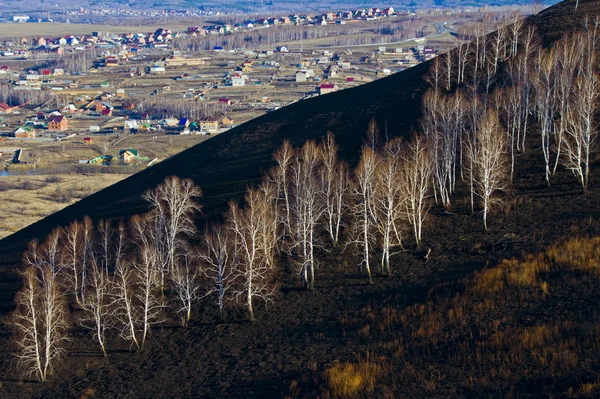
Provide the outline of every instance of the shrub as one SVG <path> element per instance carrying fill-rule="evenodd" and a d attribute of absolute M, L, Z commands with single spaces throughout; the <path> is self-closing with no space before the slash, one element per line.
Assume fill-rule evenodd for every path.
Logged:
<path fill-rule="evenodd" d="M 64 180 L 60 177 L 55 175 L 51 176 L 49 176 L 45 178 L 45 182 L 48 183 L 59 183 L 63 181 Z"/>

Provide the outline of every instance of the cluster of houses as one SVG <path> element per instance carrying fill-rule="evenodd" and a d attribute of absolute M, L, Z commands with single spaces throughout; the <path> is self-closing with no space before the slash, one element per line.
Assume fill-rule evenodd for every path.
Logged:
<path fill-rule="evenodd" d="M 137 149 L 127 148 L 129 149 L 121 149 L 117 158 L 111 155 L 102 155 L 89 160 L 80 160 L 79 163 L 82 164 L 91 164 L 109 166 L 118 161 L 122 165 L 127 165 L 149 161 L 149 157 L 142 157 Z M 86 137 L 88 138 L 84 138 L 84 142 L 88 143 L 92 143 L 92 138 Z M 153 163 L 156 159 L 152 161 Z"/>
<path fill-rule="evenodd" d="M 392 7 L 382 8 L 372 7 L 372 8 L 333 12 L 329 12 L 312 16 L 305 14 L 297 14 L 280 17 L 271 17 L 248 20 L 231 25 L 213 25 L 189 27 L 187 33 L 191 35 L 202 36 L 213 34 L 224 34 L 231 31 L 247 30 L 282 25 L 314 25 L 343 24 L 349 21 L 372 20 L 376 19 L 401 15 L 409 15 L 409 12 L 395 12 Z"/>
<path fill-rule="evenodd" d="M 69 128 L 69 122 L 67 118 L 59 112 L 55 111 L 46 116 L 44 113 L 40 112 L 36 119 L 28 120 L 21 126 L 16 127 L 14 131 L 8 136 L 18 138 L 34 138 L 38 137 L 38 131 L 44 130 L 51 133 L 55 133 L 66 132 Z"/>
<path fill-rule="evenodd" d="M 343 24 L 354 21 L 371 20 L 402 15 L 408 15 L 408 12 L 395 12 L 392 7 L 382 8 L 372 7 L 372 8 L 333 12 L 328 12 L 312 16 L 305 14 L 297 14 L 281 17 L 275 17 L 259 18 L 233 24 L 221 23 L 203 26 L 191 26 L 184 32 L 174 32 L 169 29 L 160 28 L 153 32 L 116 34 L 104 31 L 96 31 L 89 35 L 69 35 L 58 37 L 35 37 L 31 39 L 24 37 L 18 39 L 17 43 L 11 42 L 4 43 L 5 50 L 0 49 L 0 56 L 8 57 L 27 58 L 35 52 L 54 52 L 61 55 L 69 51 L 85 50 L 87 48 L 110 48 L 121 45 L 128 45 L 132 47 L 130 52 L 138 52 L 140 47 L 168 47 L 169 43 L 177 39 L 210 35 L 222 35 L 232 32 L 237 32 L 282 25 L 314 25 Z M 110 60 L 111 65 L 117 65 L 119 60 Z M 215 46 L 215 50 L 219 51 L 219 46 Z"/>
<path fill-rule="evenodd" d="M 174 118 L 170 117 L 157 120 L 143 119 L 128 119 L 124 121 L 124 131 L 131 133 L 139 132 L 146 133 L 159 130 L 163 130 L 169 133 L 184 135 L 191 134 L 199 134 L 208 135 L 217 133 L 222 129 L 226 129 L 235 126 L 234 120 L 227 115 L 219 117 L 203 117 L 196 121 L 194 121 L 189 118 Z"/>

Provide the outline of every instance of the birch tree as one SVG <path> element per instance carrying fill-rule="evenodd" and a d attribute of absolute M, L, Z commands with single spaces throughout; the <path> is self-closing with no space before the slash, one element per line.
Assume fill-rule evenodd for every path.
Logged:
<path fill-rule="evenodd" d="M 141 335 L 139 350 L 143 350 L 148 334 L 152 326 L 164 322 L 163 311 L 164 305 L 159 276 L 160 267 L 159 260 L 159 256 L 147 235 L 149 230 L 149 225 L 147 216 L 134 216 L 131 221 L 134 230 L 136 234 L 137 243 L 137 257 L 132 263 L 136 275 L 137 285 L 135 292 L 135 298 L 139 308 L 140 333 Z"/>
<path fill-rule="evenodd" d="M 194 304 L 200 296 L 200 269 L 194 258 L 189 254 L 183 256 L 175 266 L 172 276 L 173 285 L 180 304 L 177 314 L 181 314 L 181 320 L 182 326 L 187 327 L 191 318 L 192 308 Z"/>
<path fill-rule="evenodd" d="M 274 157 L 277 164 L 272 170 L 271 175 L 277 186 L 278 196 L 278 202 L 283 204 L 284 211 L 283 213 L 284 217 L 282 222 L 284 226 L 284 236 L 291 234 L 291 213 L 289 195 L 289 172 L 290 164 L 294 155 L 293 148 L 288 140 L 284 140 L 282 146 L 275 152 Z"/>
<path fill-rule="evenodd" d="M 138 327 L 140 317 L 135 294 L 137 279 L 134 268 L 126 261 L 117 262 L 113 279 L 111 292 L 113 297 L 111 304 L 113 308 L 113 313 L 119 323 L 120 335 L 125 341 L 131 341 L 131 347 L 135 346 L 136 350 L 140 351 L 141 347 L 138 338 Z"/>
<path fill-rule="evenodd" d="M 382 255 L 381 264 L 381 272 L 388 276 L 391 274 L 390 257 L 394 254 L 393 249 L 397 247 L 402 247 L 403 229 L 403 219 L 405 202 L 404 191 L 401 186 L 401 170 L 402 166 L 400 156 L 402 150 L 403 152 L 402 140 L 398 138 L 389 142 L 379 165 L 375 172 L 376 183 L 375 198 L 375 207 L 377 215 L 378 227 L 381 238 Z"/>
<path fill-rule="evenodd" d="M 555 53 L 552 48 L 546 52 L 538 54 L 537 63 L 538 72 L 534 81 L 536 96 L 535 96 L 537 115 L 539 123 L 542 149 L 545 163 L 545 178 L 548 185 L 550 185 L 550 181 L 551 171 L 550 167 L 551 147 L 551 138 L 553 130 L 555 113 L 555 97 L 554 92 L 555 88 L 554 71 Z"/>
<path fill-rule="evenodd" d="M 507 178 L 508 172 L 506 158 L 506 144 L 505 137 L 501 130 L 499 123 L 497 114 L 489 110 L 477 132 L 477 156 L 474 162 L 475 168 L 476 194 L 482 200 L 484 229 L 487 230 L 487 215 L 495 208 L 493 207 L 503 201 L 494 195 L 507 189 Z"/>
<path fill-rule="evenodd" d="M 298 258 L 299 273 L 304 287 L 311 290 L 314 288 L 316 261 L 314 254 L 317 230 L 325 209 L 325 202 L 321 189 L 322 185 L 320 181 L 321 155 L 318 147 L 314 141 L 307 141 L 302 148 L 298 150 L 291 164 L 291 174 L 290 178 L 292 218 L 294 224 L 291 249 L 295 252 Z"/>
<path fill-rule="evenodd" d="M 155 222 L 155 230 L 164 228 L 164 245 L 166 253 L 162 260 L 160 247 L 155 251 L 160 268 L 161 291 L 164 290 L 165 278 L 165 271 L 173 272 L 178 257 L 184 252 L 185 242 L 184 238 L 192 237 L 196 232 L 194 221 L 196 212 L 201 211 L 196 199 L 202 196 L 202 190 L 190 179 L 181 179 L 176 176 L 169 176 L 156 189 L 145 192 L 144 197 L 151 205 L 151 215 L 161 222 Z M 154 242 L 158 244 L 162 236 L 161 232 L 155 231 Z"/>
<path fill-rule="evenodd" d="M 114 232 L 111 226 L 110 221 L 104 220 L 99 220 L 97 228 L 97 244 L 98 248 L 97 251 L 101 259 L 101 268 L 102 266 L 107 274 L 111 268 L 112 258 L 111 256 L 113 251 L 112 246 L 112 240 Z M 119 247 L 114 251 L 119 254 Z"/>
<path fill-rule="evenodd" d="M 343 216 L 347 211 L 347 200 L 349 185 L 348 169 L 347 165 L 339 160 L 338 155 L 338 148 L 332 132 L 328 132 L 327 136 L 322 143 L 320 147 L 320 152 L 322 160 L 322 173 L 321 177 L 323 197 L 325 203 L 323 224 L 334 245 L 338 245 Z"/>
<path fill-rule="evenodd" d="M 200 258 L 204 266 L 203 271 L 208 281 L 208 287 L 204 296 L 216 295 L 216 301 L 221 321 L 224 321 L 224 310 L 226 301 L 233 287 L 235 277 L 234 260 L 235 262 L 233 239 L 231 229 L 219 225 L 214 226 L 204 234 L 205 247 L 200 253 Z"/>
<path fill-rule="evenodd" d="M 417 246 L 421 247 L 423 225 L 427 216 L 430 207 L 429 200 L 429 183 L 432 172 L 432 163 L 425 139 L 419 135 L 415 135 L 405 151 L 402 155 L 402 165 L 401 186 L 405 193 L 406 200 L 405 205 L 406 216 L 413 230 Z"/>
<path fill-rule="evenodd" d="M 230 203 L 230 210 L 228 214 L 229 225 L 235 240 L 236 256 L 236 278 L 239 282 L 232 295 L 239 301 L 243 301 L 248 310 L 250 321 L 254 322 L 254 300 L 261 300 L 267 305 L 275 300 L 276 285 L 273 281 L 274 268 L 268 265 L 260 237 L 265 214 L 261 208 L 272 204 L 265 204 L 265 198 L 258 189 L 248 189 L 245 199 L 246 206 L 243 210 L 235 203 Z"/>
<path fill-rule="evenodd" d="M 566 133 L 563 139 L 566 159 L 565 165 L 578 179 L 584 191 L 587 189 L 589 183 L 590 157 L 597 135 L 597 126 L 595 122 L 594 116 L 596 112 L 596 104 L 598 99 L 599 79 L 597 74 L 593 70 L 585 73 L 575 81 L 575 89 L 577 93 L 577 97 L 567 117 L 566 129 Z"/>
<path fill-rule="evenodd" d="M 62 264 L 65 271 L 66 282 L 68 287 L 68 291 L 73 294 L 78 305 L 82 305 L 83 301 L 79 289 L 80 285 L 82 270 L 80 253 L 82 252 L 82 245 L 81 241 L 82 227 L 80 221 L 73 221 L 64 231 L 64 244 L 62 260 Z"/>
<path fill-rule="evenodd" d="M 110 279 L 104 264 L 100 264 L 94 256 L 90 263 L 88 283 L 82 306 L 83 311 L 79 321 L 82 326 L 93 331 L 94 337 L 98 342 L 104 356 L 107 356 L 106 347 L 106 331 L 112 327 L 113 323 L 111 307 L 110 288 Z"/>
<path fill-rule="evenodd" d="M 373 284 L 371 268 L 370 254 L 372 250 L 372 244 L 374 237 L 373 232 L 377 225 L 377 219 L 375 199 L 376 185 L 375 172 L 380 161 L 377 153 L 367 146 L 363 146 L 360 160 L 354 174 L 354 183 L 353 187 L 355 227 L 356 242 L 360 250 L 362 256 L 361 267 L 364 266 L 367 272 L 369 284 Z"/>
<path fill-rule="evenodd" d="M 53 370 L 56 364 L 65 353 L 64 345 L 68 339 L 68 312 L 64 296 L 59 287 L 56 276 L 47 266 L 41 269 L 29 267 L 23 272 L 23 288 L 18 294 L 16 300 L 17 308 L 13 315 L 13 320 L 15 328 L 15 339 L 18 349 L 17 358 L 26 375 L 35 375 L 40 381 L 45 382 Z"/>

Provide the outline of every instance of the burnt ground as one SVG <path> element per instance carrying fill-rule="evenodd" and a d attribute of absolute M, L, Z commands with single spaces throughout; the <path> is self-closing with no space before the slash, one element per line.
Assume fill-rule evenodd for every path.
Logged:
<path fill-rule="evenodd" d="M 2 397 L 80 397 L 93 389 L 98 397 L 280 397 L 287 395 L 292 380 L 299 381 L 302 396 L 316 396 L 323 393 L 321 376 L 325 369 L 339 362 L 355 361 L 368 355 L 386 355 L 385 343 L 399 339 L 416 328 L 394 326 L 381 333 L 360 332 L 373 315 L 378 319 L 386 307 L 400 310 L 434 299 L 441 302 L 464 290 L 464 280 L 487 265 L 493 266 L 501 259 L 542 251 L 549 245 L 567 237 L 600 235 L 597 221 L 600 217 L 600 181 L 595 177 L 590 192 L 583 194 L 569 173 L 561 171 L 549 189 L 544 182 L 541 155 L 534 150 L 534 155 L 519 159 L 514 195 L 491 218 L 490 231 L 484 234 L 479 214 L 471 214 L 464 195 L 457 195 L 449 214 L 434 207 L 425 233 L 424 248 L 433 248 L 429 261 L 423 261 L 423 253 L 407 242 L 407 251 L 393 258 L 393 277 L 375 276 L 375 285 L 369 286 L 350 248 L 344 253 L 321 254 L 321 265 L 315 292 L 301 290 L 298 281 L 282 261 L 283 281 L 276 304 L 269 308 L 259 307 L 257 322 L 249 324 L 242 309 L 229 309 L 224 323 L 218 321 L 213 303 L 203 299 L 188 328 L 179 327 L 174 313 L 165 325 L 154 329 L 143 353 L 134 353 L 117 337 L 111 337 L 108 358 L 102 357 L 90 333 L 75 328 L 67 356 L 48 383 L 21 381 L 10 356 L 10 336 L 4 329 L 0 338 L 3 351 L 0 375 Z M 552 297 L 556 307 L 530 314 L 529 318 L 567 316 L 574 322 L 591 318 L 597 322 L 600 299 L 600 281 L 586 279 L 583 298 L 573 295 Z M 463 383 L 448 378 L 426 395 L 446 397 L 448 392 L 468 396 L 469 392 L 455 391 Z M 419 397 L 426 393 L 417 381 L 405 386 L 399 380 L 392 390 L 398 396 Z M 545 388 L 535 392 L 560 393 L 566 390 L 524 377 L 523 387 Z M 523 391 L 513 387 L 513 392 L 492 378 L 494 390 L 474 392 L 503 396 Z M 450 359 L 428 354 L 431 364 L 452 375 Z M 574 367 L 572 379 L 577 382 L 579 374 L 598 375 L 597 363 L 584 370 Z M 493 318 L 500 320 L 510 316 L 515 309 L 507 308 Z M 562 283 L 560 279 L 550 280 L 555 293 Z M 372 396 L 380 396 L 381 391 L 375 391 Z"/>
<path fill-rule="evenodd" d="M 471 360 L 453 355 L 458 348 L 470 349 L 445 340 L 443 330 L 436 345 L 421 345 L 414 341 L 414 329 L 426 320 L 408 318 L 414 325 L 393 323 L 375 334 L 376 324 L 369 330 L 364 328 L 390 308 L 402 313 L 431 301 L 441 308 L 465 289 L 465 282 L 486 266 L 493 266 L 503 259 L 542 251 L 549 245 L 567 237 L 600 235 L 597 227 L 600 184 L 595 161 L 589 191 L 583 195 L 571 173 L 561 169 L 550 187 L 545 184 L 541 155 L 535 137 L 530 137 L 530 152 L 519 157 L 513 191 L 506 198 L 507 204 L 490 217 L 490 231 L 484 234 L 479 214 L 471 215 L 464 190 L 460 189 L 449 212 L 433 207 L 425 232 L 423 248 L 433 248 L 429 261 L 423 261 L 423 253 L 407 242 L 407 250 L 393 258 L 393 277 L 376 276 L 374 285 L 368 286 L 350 247 L 344 254 L 338 250 L 320 254 L 321 264 L 315 292 L 303 291 L 284 259 L 277 303 L 267 309 L 259 307 L 255 324 L 247 323 L 242 309 L 229 309 L 225 323 L 218 322 L 212 302 L 201 301 L 189 328 L 180 328 L 173 314 L 165 325 L 154 329 L 143 353 L 133 353 L 118 337 L 110 337 L 108 358 L 102 358 L 89 332 L 75 329 L 67 354 L 48 384 L 19 379 L 12 356 L 9 332 L 5 324 L 0 331 L 0 397 L 270 397 L 289 396 L 291 381 L 297 381 L 300 392 L 297 396 L 326 396 L 322 371 L 340 362 L 355 362 L 368 356 L 386 356 L 390 372 L 377 389 L 364 395 L 377 397 L 468 396 L 563 396 L 583 382 L 598 380 L 600 345 L 585 347 L 590 360 L 573 364 L 568 372 L 526 361 L 509 364 L 509 373 L 491 367 L 477 371 L 490 376 L 486 382 L 481 376 L 469 382 Z M 87 214 L 94 219 L 105 218 L 117 219 L 146 210 L 139 194 L 172 174 L 192 178 L 204 189 L 205 218 L 218 217 L 229 199 L 242 197 L 246 185 L 255 181 L 271 162 L 271 155 L 285 137 L 297 144 L 311 138 L 321 138 L 329 129 L 335 133 L 345 159 L 355 160 L 369 120 L 375 116 L 383 132 L 387 123 L 389 135 L 408 135 L 418 124 L 420 98 L 425 87 L 420 78 L 428 66 L 422 65 L 371 84 L 298 103 L 255 120 L 186 151 L 59 212 L 0 242 L 0 255 L 3 260 L 0 304 L 5 314 L 13 308 L 12 299 L 19 286 L 15 268 L 29 238 L 45 236 L 55 225 L 64 225 Z M 536 296 L 523 303 L 523 295 L 487 316 L 501 323 L 520 325 L 545 320 L 570 320 L 575 324 L 589 322 L 598 324 L 599 286 L 597 278 L 576 279 L 559 274 L 547 277 L 551 283 L 548 306 Z M 556 6 L 538 16 L 544 39 L 572 27 L 575 20 L 564 16 L 573 6 L 572 2 Z M 402 359 L 392 354 L 391 341 L 411 343 Z M 578 16 L 600 9 L 598 1 L 580 2 Z M 474 306 L 483 299 L 475 296 L 468 300 Z M 472 335 L 463 342 L 476 342 Z M 405 375 L 402 370 L 417 370 Z"/>

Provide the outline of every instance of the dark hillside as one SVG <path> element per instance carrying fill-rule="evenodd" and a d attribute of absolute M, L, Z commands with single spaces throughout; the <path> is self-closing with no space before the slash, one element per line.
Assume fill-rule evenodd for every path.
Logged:
<path fill-rule="evenodd" d="M 109 336 L 109 356 L 103 359 L 88 332 L 75 328 L 67 355 L 47 384 L 20 380 L 12 358 L 8 327 L 0 328 L 0 397 L 48 398 L 53 397 L 172 397 L 337 397 L 336 380 L 352 380 L 368 387 L 362 394 L 371 397 L 556 397 L 594 395 L 600 393 L 599 296 L 599 240 L 563 242 L 570 237 L 599 237 L 600 162 L 594 161 L 589 189 L 584 195 L 570 172 L 562 168 L 553 179 L 552 187 L 546 186 L 537 134 L 529 135 L 528 152 L 518 157 L 514 185 L 505 205 L 491 216 L 490 231 L 482 232 L 480 214 L 472 214 L 461 186 L 450 210 L 433 209 L 425 227 L 424 247 L 432 250 L 428 260 L 409 243 L 406 251 L 393 258 L 393 274 L 389 279 L 376 272 L 374 285 L 368 285 L 351 250 L 319 253 L 320 265 L 315 292 L 301 291 L 296 274 L 288 272 L 285 258 L 278 299 L 267 309 L 261 306 L 255 323 L 246 322 L 242 310 L 229 310 L 225 324 L 216 322 L 214 303 L 202 300 L 188 328 L 180 328 L 173 319 L 154 330 L 143 353 L 135 353 L 113 334 Z M 364 86 L 300 102 L 257 119 L 188 150 L 100 192 L 5 239 L 0 244 L 3 268 L 0 304 L 5 312 L 13 307 L 12 299 L 18 286 L 16 267 L 29 239 L 44 236 L 54 227 L 85 216 L 115 219 L 146 211 L 140 195 L 170 175 L 193 178 L 204 190 L 204 217 L 217 218 L 229 200 L 241 198 L 247 185 L 255 182 L 272 163 L 272 153 L 286 137 L 295 145 L 312 138 L 322 138 L 329 129 L 335 133 L 345 160 L 356 160 L 369 120 L 375 117 L 383 134 L 408 136 L 417 127 L 427 65 L 423 65 Z M 532 18 L 547 45 L 581 24 L 585 14 L 600 14 L 599 1 L 580 1 L 578 14 L 573 15 L 574 1 L 558 4 Z"/>

